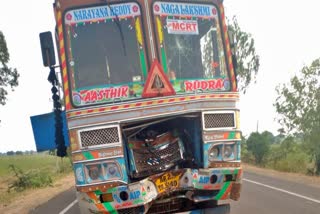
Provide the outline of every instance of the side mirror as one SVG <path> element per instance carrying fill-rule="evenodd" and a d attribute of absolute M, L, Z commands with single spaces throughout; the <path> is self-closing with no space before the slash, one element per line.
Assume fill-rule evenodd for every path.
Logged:
<path fill-rule="evenodd" d="M 55 55 L 53 41 L 51 32 L 47 31 L 49 32 L 44 32 L 39 34 L 41 46 L 42 55 L 43 61 L 43 65 L 46 67 L 51 67 L 55 65 L 56 63 L 55 59 Z"/>

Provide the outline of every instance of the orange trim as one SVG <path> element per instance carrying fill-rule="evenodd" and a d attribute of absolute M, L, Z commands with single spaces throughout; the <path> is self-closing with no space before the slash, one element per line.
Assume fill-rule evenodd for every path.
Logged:
<path fill-rule="evenodd" d="M 227 59 L 230 71 L 230 74 L 232 86 L 232 91 L 236 92 L 237 90 L 236 79 L 233 66 L 232 59 L 232 55 L 230 47 L 230 43 L 229 42 L 227 26 L 225 20 L 224 8 L 222 4 L 220 4 L 221 17 L 223 28 L 223 30 L 225 41 L 227 53 Z"/>
<path fill-rule="evenodd" d="M 97 210 L 104 213 L 108 213 L 103 205 L 104 204 L 101 204 L 96 195 L 94 192 L 88 192 L 87 194 L 90 199 L 94 201 L 93 202 L 97 208 Z"/>
<path fill-rule="evenodd" d="M 183 97 L 179 97 L 166 99 L 157 100 L 149 101 L 151 100 L 145 101 L 143 101 L 131 104 L 127 104 L 116 106 L 103 107 L 99 108 L 90 109 L 71 112 L 67 113 L 68 118 L 85 114 L 92 113 L 104 112 L 109 111 L 127 109 L 135 108 L 145 106 L 154 106 L 159 104 L 172 103 L 178 103 L 182 101 L 196 100 L 207 99 L 238 99 L 240 95 L 236 94 L 212 94 L 208 95 L 200 95 Z"/>
<path fill-rule="evenodd" d="M 229 168 L 234 167 L 232 168 L 237 168 L 241 167 L 241 163 L 225 162 L 213 162 L 215 163 L 210 163 L 209 166 L 209 168 Z M 238 173 L 238 177 L 239 177 L 239 173 L 240 175 L 242 171 L 241 172 L 241 168 Z"/>
<path fill-rule="evenodd" d="M 58 11 L 57 14 L 58 36 L 59 42 L 59 49 L 61 61 L 61 67 L 63 79 L 64 85 L 63 83 L 64 90 L 65 102 L 65 106 L 66 110 L 70 110 L 71 108 L 69 92 L 69 87 L 68 80 L 67 69 L 66 58 L 64 41 L 63 36 L 62 18 L 62 14 L 61 11 Z"/>

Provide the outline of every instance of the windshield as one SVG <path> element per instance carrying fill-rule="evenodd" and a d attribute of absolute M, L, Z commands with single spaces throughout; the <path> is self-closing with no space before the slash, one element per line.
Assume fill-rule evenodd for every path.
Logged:
<path fill-rule="evenodd" d="M 131 99 L 139 97 L 143 88 L 142 83 L 146 77 L 146 65 L 141 24 L 140 9 L 137 3 L 125 3 L 78 9 L 69 11 L 65 15 L 65 23 L 67 34 L 67 44 L 69 47 L 67 53 L 72 92 L 73 102 L 76 106 L 109 102 L 113 102 L 119 100 Z"/>
<path fill-rule="evenodd" d="M 179 93 L 222 91 L 230 90 L 230 85 L 229 76 L 227 72 L 226 61 L 217 8 L 213 5 L 199 4 L 159 2 L 154 2 L 153 9 L 154 19 L 156 26 L 158 42 L 160 49 L 161 61 L 165 71 L 169 77 L 174 86 L 175 91 Z"/>

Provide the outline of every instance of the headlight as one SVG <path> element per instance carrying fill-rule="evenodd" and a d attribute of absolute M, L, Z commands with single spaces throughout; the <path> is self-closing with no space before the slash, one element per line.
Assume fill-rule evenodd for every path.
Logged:
<path fill-rule="evenodd" d="M 234 160 L 235 158 L 235 144 L 226 144 L 224 145 L 223 156 L 223 160 Z"/>
<path fill-rule="evenodd" d="M 123 172 L 121 167 L 123 163 L 116 160 L 105 160 L 107 161 L 97 162 L 93 162 L 85 163 L 84 166 L 81 164 L 77 169 L 76 173 L 77 179 L 77 183 L 82 184 L 92 184 L 106 181 L 119 180 L 125 179 L 126 182 L 127 177 L 123 175 Z M 83 172 L 85 173 L 81 174 L 82 165 L 83 166 Z M 83 183 L 81 179 L 85 180 L 83 181 Z"/>
<path fill-rule="evenodd" d="M 208 160 L 209 162 L 220 161 L 229 161 L 236 160 L 237 153 L 236 152 L 236 146 L 234 142 L 218 142 L 220 143 L 216 143 L 209 145 L 208 152 Z"/>
<path fill-rule="evenodd" d="M 224 148 L 224 158 L 230 158 L 232 156 L 233 152 L 233 150 L 231 146 L 229 145 L 225 145 Z"/>
<path fill-rule="evenodd" d="M 108 179 L 117 178 L 121 178 L 120 168 L 117 163 L 111 162 L 106 162 L 105 164 L 104 162 L 104 167 L 106 174 L 105 178 Z"/>
<path fill-rule="evenodd" d="M 218 146 L 214 146 L 210 148 L 208 152 L 208 157 L 209 161 L 213 161 L 217 159 L 218 159 L 220 152 L 220 150 Z"/>
<path fill-rule="evenodd" d="M 89 179 L 92 181 L 90 182 L 95 181 L 99 179 L 100 181 L 101 179 L 102 174 L 101 165 L 97 164 L 94 164 L 90 165 L 86 165 L 87 170 Z"/>

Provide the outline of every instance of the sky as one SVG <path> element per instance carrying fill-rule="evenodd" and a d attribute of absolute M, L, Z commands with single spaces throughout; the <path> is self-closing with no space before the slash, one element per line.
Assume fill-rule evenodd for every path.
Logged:
<path fill-rule="evenodd" d="M 313 60 L 320 57 L 320 15 L 319 11 L 320 1 L 316 0 L 306 0 L 302 1 L 294 0 L 240 0 L 224 0 L 226 16 L 232 18 L 235 14 L 242 30 L 251 34 L 255 41 L 256 52 L 260 57 L 260 67 L 256 83 L 249 86 L 246 94 L 242 94 L 240 99 L 241 123 L 241 128 L 245 137 L 257 130 L 261 132 L 267 130 L 276 135 L 280 125 L 274 120 L 277 116 L 273 104 L 276 98 L 275 87 L 280 84 L 289 82 L 290 78 L 305 65 L 309 65 Z M 39 32 L 49 31 L 53 32 L 55 24 L 52 6 L 53 0 L 31 0 L 27 1 L 0 1 L 0 29 L 5 35 L 10 55 L 10 61 L 9 66 L 17 68 L 20 74 L 19 85 L 14 92 L 9 91 L 8 100 L 6 106 L 0 106 L 0 152 L 15 151 L 36 150 L 30 119 L 30 116 L 52 112 L 52 107 L 50 85 L 47 79 L 49 72 L 48 68 L 43 68 L 39 38 Z"/>

